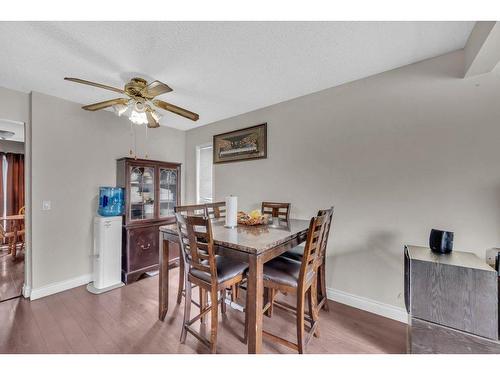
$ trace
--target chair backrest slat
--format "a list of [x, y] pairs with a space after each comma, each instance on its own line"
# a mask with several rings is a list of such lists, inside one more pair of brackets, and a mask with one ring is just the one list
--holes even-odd
[[321, 241], [320, 258], [326, 256], [326, 253], [328, 241], [330, 230], [332, 226], [334, 210], [334, 209], [333, 205], [330, 209], [322, 210], [318, 211], [318, 216], [323, 216], [324, 214], [328, 218], [324, 228], [323, 235]]
[[208, 203], [206, 204], [208, 216], [212, 219], [226, 218], [226, 206], [225, 202], [216, 202], [214, 203]]
[[261, 209], [262, 214], [266, 215], [270, 215], [273, 217], [277, 217], [284, 220], [288, 221], [290, 212], [291, 205], [290, 203], [268, 202], [262, 202]]
[[196, 205], [192, 205], [178, 206], [174, 207], [174, 211], [175, 213], [179, 213], [185, 216], [196, 216], [207, 217], [208, 215], [206, 205], [202, 204], [198, 204]]
[[321, 242], [328, 218], [326, 215], [322, 215], [311, 218], [306, 240], [299, 277], [299, 284], [304, 285], [307, 280], [308, 275], [315, 271], [316, 266], [321, 250]]

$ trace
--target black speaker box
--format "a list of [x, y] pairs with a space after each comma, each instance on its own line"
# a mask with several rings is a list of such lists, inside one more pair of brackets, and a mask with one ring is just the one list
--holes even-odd
[[453, 241], [454, 233], [435, 229], [432, 229], [430, 235], [429, 246], [433, 252], [444, 254], [452, 252], [453, 247]]

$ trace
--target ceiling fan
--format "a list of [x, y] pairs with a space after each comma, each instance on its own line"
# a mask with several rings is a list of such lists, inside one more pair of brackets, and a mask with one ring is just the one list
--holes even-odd
[[124, 115], [128, 116], [129, 120], [136, 124], [146, 124], [150, 128], [156, 128], [160, 126], [159, 121], [161, 117], [156, 110], [159, 108], [176, 114], [196, 122], [199, 118], [199, 115], [195, 113], [161, 100], [155, 99], [158, 96], [173, 91], [168, 85], [157, 80], [149, 83], [145, 80], [137, 77], [133, 78], [121, 89], [77, 78], [73, 78], [65, 77], [64, 79], [69, 81], [101, 88], [129, 96], [126, 98], [118, 98], [84, 106], [81, 108], [85, 110], [94, 111], [112, 107], [118, 116]]

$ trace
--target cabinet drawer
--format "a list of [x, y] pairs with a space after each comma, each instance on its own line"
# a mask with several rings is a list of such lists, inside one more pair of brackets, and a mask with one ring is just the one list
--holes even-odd
[[159, 260], [159, 249], [158, 242], [159, 238], [158, 231], [158, 227], [137, 228], [128, 230], [129, 264], [129, 272], [158, 264]]

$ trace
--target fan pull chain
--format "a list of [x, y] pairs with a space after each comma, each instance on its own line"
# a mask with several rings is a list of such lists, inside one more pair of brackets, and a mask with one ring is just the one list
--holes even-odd
[[133, 124], [134, 123], [130, 122], [130, 136], [131, 140], [130, 143], [129, 156], [131, 156], [132, 157], [134, 153], [133, 150]]
[[134, 126], [134, 158], [137, 159], [137, 130]]
[[145, 129], [146, 129], [145, 138], [145, 158], [148, 159], [148, 151], [147, 153], [148, 145], [148, 127], [146, 124]]

